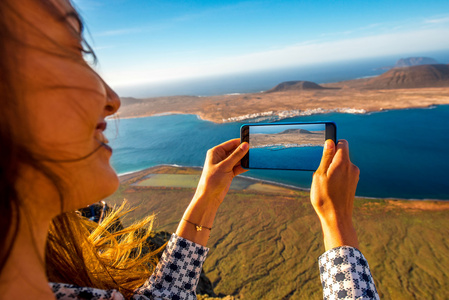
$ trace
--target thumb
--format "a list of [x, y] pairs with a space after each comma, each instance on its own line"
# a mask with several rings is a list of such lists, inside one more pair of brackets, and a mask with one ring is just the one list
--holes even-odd
[[332, 161], [335, 154], [335, 143], [330, 139], [329, 139], [325, 141], [325, 142], [322, 159], [317, 171], [319, 173], [325, 174], [327, 171]]
[[248, 152], [249, 148], [249, 144], [246, 142], [245, 142], [241, 144], [224, 160], [224, 164], [225, 164], [232, 169], [235, 165], [237, 165], [240, 161], [245, 155]]

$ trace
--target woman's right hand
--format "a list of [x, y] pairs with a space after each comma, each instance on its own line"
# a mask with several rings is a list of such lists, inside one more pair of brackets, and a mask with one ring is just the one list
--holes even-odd
[[359, 178], [359, 171], [358, 167], [351, 163], [349, 156], [349, 149], [347, 140], [340, 140], [335, 148], [333, 140], [327, 140], [323, 151], [323, 155], [320, 166], [314, 174], [310, 194], [312, 204], [320, 220], [323, 231], [325, 247], [326, 251], [339, 246], [347, 246], [358, 247], [358, 243], [357, 236], [352, 221], [353, 202], [357, 185]]
[[[217, 211], [225, 196], [229, 189], [234, 177], [247, 171], [241, 167], [240, 161], [249, 150], [249, 143], [240, 143], [240, 139], [234, 139], [223, 143], [209, 150], [207, 154], [202, 174], [194, 196], [192, 200], [184, 214], [183, 219], [180, 223], [177, 230], [177, 235], [194, 242], [205, 246], [208, 240], [210, 231], [206, 228], [211, 228]], [[191, 223], [204, 226], [205, 230], [198, 230]]]

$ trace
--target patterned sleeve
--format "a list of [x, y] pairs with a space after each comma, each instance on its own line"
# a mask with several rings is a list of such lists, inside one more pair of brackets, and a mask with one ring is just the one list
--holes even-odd
[[196, 300], [196, 287], [198, 283], [202, 268], [203, 263], [205, 260], [209, 249], [173, 234], [152, 276], [147, 280], [143, 286], [135, 290], [135, 294], [132, 300], [161, 299], [179, 299]]
[[347, 246], [343, 246], [329, 250], [319, 257], [320, 275], [323, 288], [323, 299], [379, 299], [379, 298], [367, 261], [361, 252], [355, 248]]
[[104, 290], [88, 287], [81, 287], [73, 284], [59, 283], [54, 283], [50, 282], [49, 285], [53, 292], [57, 300], [72, 300], [76, 299], [89, 300], [124, 300], [123, 295], [115, 289], [111, 290]]

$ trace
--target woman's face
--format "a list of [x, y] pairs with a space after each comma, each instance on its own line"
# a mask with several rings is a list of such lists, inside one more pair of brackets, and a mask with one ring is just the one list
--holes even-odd
[[14, 6], [19, 11], [22, 20], [17, 21], [17, 35], [20, 41], [18, 48], [18, 69], [20, 80], [19, 92], [24, 103], [23, 110], [27, 131], [27, 146], [41, 162], [63, 181], [64, 211], [76, 209], [100, 200], [114, 192], [118, 186], [118, 179], [109, 162], [112, 152], [103, 134], [106, 126], [105, 118], [116, 112], [120, 105], [119, 98], [84, 60], [82, 51], [80, 25], [75, 15], [70, 15], [74, 10], [66, 0], [51, 0], [57, 11], [52, 11], [40, 1], [32, 0], [14, 1]]

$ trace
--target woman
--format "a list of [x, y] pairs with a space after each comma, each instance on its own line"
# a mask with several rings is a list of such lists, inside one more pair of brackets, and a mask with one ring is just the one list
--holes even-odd
[[[5, 0], [0, 2], [0, 66], [1, 80], [0, 141], [1, 243], [0, 260], [0, 296], [8, 299], [124, 299], [118, 290], [126, 292], [127, 277], [120, 277], [125, 282], [119, 282], [102, 260], [103, 271], [97, 274], [89, 273], [79, 266], [87, 266], [84, 250], [89, 244], [75, 245], [71, 236], [59, 243], [49, 238], [50, 248], [62, 246], [67, 260], [76, 264], [68, 273], [67, 283], [87, 282], [89, 286], [108, 290], [76, 287], [68, 284], [48, 283], [45, 267], [45, 247], [51, 220], [56, 219], [51, 231], [65, 228], [74, 235], [87, 228], [79, 225], [82, 220], [70, 212], [98, 201], [113, 193], [118, 187], [117, 175], [109, 163], [112, 150], [103, 134], [106, 127], [105, 118], [115, 113], [121, 104], [118, 97], [85, 61], [85, 55], [91, 53], [82, 39], [82, 25], [76, 12], [67, 0]], [[197, 190], [176, 231], [173, 235], [158, 265], [148, 280], [139, 279], [143, 285], [132, 292], [134, 299], [196, 299], [195, 289], [203, 262], [208, 250], [206, 246], [216, 212], [228, 190], [233, 177], [244, 172], [239, 162], [248, 150], [248, 143], [240, 144], [238, 140], [230, 140], [208, 151], [204, 168]], [[320, 218], [323, 228], [326, 250], [344, 245], [357, 247], [357, 239], [351, 221], [353, 199], [358, 178], [358, 169], [349, 162], [347, 143], [343, 141], [335, 148], [332, 142], [327, 142], [321, 166], [315, 174], [312, 189], [312, 203]], [[347, 267], [346, 249], [351, 253], [358, 251], [351, 247], [344, 247], [323, 256], [322, 261], [334, 257], [342, 257], [338, 268]], [[109, 247], [123, 238], [110, 237], [102, 246]], [[109, 253], [105, 248], [93, 255], [100, 256]], [[328, 263], [321, 274], [334, 274], [326, 269]], [[70, 246], [77, 255], [68, 255]], [[127, 252], [124, 258], [134, 256]], [[346, 291], [350, 296], [355, 289]], [[110, 283], [103, 285], [103, 278]], [[55, 268], [62, 273], [67, 270]], [[340, 287], [345, 292], [346, 284]]]

